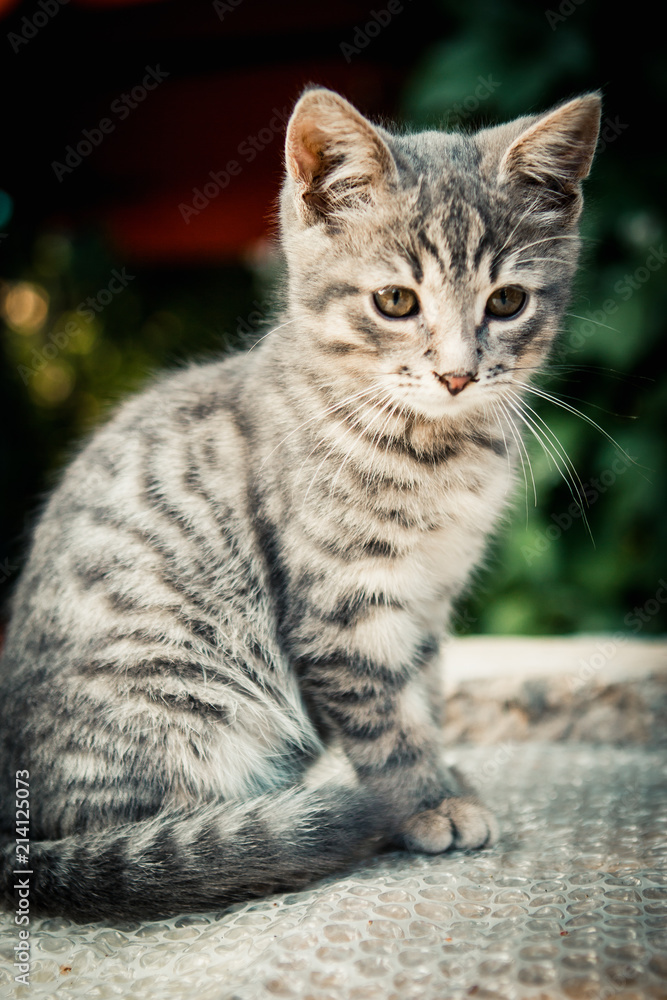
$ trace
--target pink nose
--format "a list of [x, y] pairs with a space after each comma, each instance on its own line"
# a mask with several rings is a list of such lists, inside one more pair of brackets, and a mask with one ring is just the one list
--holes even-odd
[[448, 390], [451, 395], [455, 395], [462, 391], [474, 378], [473, 374], [456, 375], [449, 373], [441, 375], [435, 372], [437, 378], [446, 385]]

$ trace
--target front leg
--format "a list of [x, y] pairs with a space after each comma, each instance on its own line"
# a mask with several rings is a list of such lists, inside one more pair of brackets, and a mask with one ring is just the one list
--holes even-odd
[[391, 803], [396, 816], [399, 844], [411, 850], [438, 853], [451, 847], [476, 848], [491, 845], [498, 835], [495, 819], [476, 799], [472, 790], [458, 772], [445, 766], [442, 757], [440, 730], [433, 717], [424, 670], [427, 659], [437, 653], [433, 645], [426, 644], [408, 668], [389, 668], [357, 653], [300, 662], [304, 692], [317, 722], [341, 746], [361, 782], [383, 800]]

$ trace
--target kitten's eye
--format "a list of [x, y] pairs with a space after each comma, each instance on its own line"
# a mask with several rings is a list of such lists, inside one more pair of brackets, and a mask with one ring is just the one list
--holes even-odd
[[414, 292], [407, 288], [392, 286], [378, 290], [372, 295], [377, 308], [383, 315], [394, 318], [400, 318], [414, 315], [419, 312], [419, 302]]
[[505, 286], [494, 291], [487, 301], [486, 306], [486, 313], [492, 317], [505, 319], [514, 317], [521, 311], [527, 299], [527, 295], [519, 286]]

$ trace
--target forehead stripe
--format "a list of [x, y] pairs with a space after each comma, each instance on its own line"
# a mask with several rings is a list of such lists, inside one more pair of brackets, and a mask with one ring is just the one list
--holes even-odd
[[431, 240], [430, 240], [422, 228], [417, 234], [418, 241], [425, 250], [434, 257], [440, 268], [444, 274], [445, 266], [438, 250]]

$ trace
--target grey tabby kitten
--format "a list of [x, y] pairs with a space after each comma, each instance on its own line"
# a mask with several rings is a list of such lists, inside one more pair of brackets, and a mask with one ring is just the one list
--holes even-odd
[[16, 773], [30, 773], [30, 910], [85, 919], [145, 917], [222, 907], [238, 899], [305, 884], [391, 842], [424, 852], [484, 847], [496, 837], [495, 821], [441, 759], [439, 650], [451, 606], [483, 555], [487, 537], [510, 501], [519, 449], [509, 405], [546, 357], [561, 320], [576, 264], [582, 180], [589, 172], [599, 127], [600, 97], [587, 94], [549, 112], [469, 135], [395, 134], [371, 124], [344, 99], [325, 89], [310, 89], [299, 99], [288, 126], [281, 222], [287, 269], [287, 306], [279, 327], [252, 350], [217, 362], [191, 365], [128, 400], [77, 456], [43, 512], [13, 604], [0, 677], [2, 848], [1, 897], [14, 909]]

